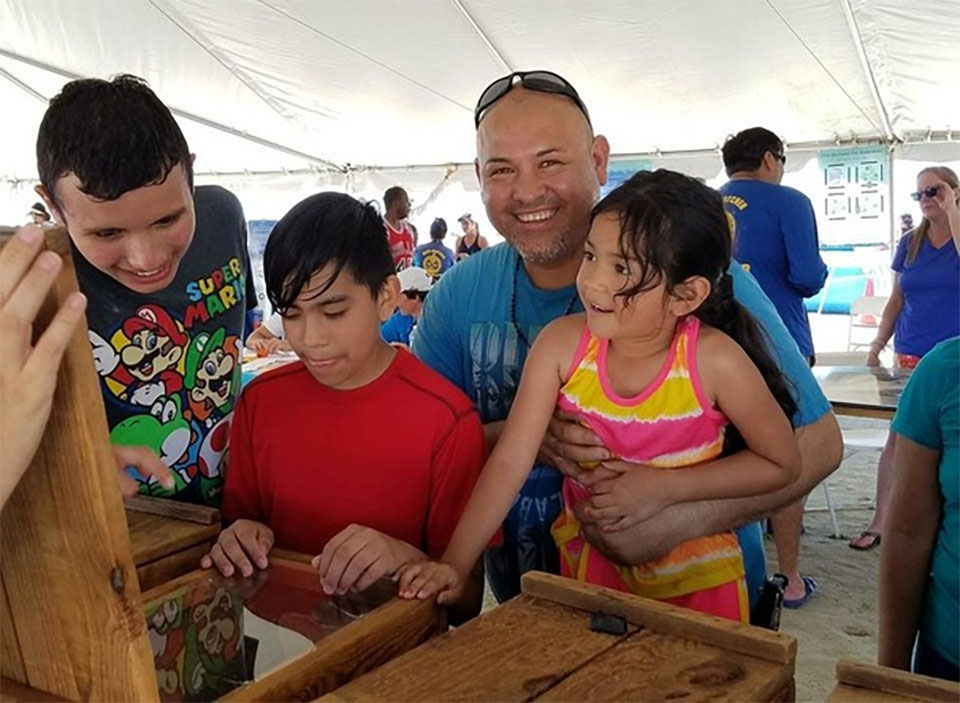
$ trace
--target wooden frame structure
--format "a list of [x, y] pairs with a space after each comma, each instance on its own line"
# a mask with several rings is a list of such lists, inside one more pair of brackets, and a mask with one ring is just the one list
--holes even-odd
[[[59, 371], [51, 415], [36, 456], [2, 512], [2, 563], [2, 605], [0, 673], [6, 678], [70, 700], [141, 701], [157, 700], [158, 692], [121, 495], [116, 487], [115, 462], [110, 446], [106, 416], [84, 324], [80, 325], [71, 339]], [[35, 332], [44, 330], [61, 300], [78, 288], [67, 235], [63, 228], [46, 231], [46, 247], [62, 255], [64, 262], [53, 291], [38, 316]]]
[[839, 660], [836, 668], [837, 684], [827, 700], [831, 703], [900, 703], [910, 701], [916, 701], [938, 703], [954, 703], [960, 699], [960, 684], [887, 667], [865, 664], [848, 660]]
[[[524, 574], [522, 595], [352, 681], [319, 700], [331, 703], [434, 700], [509, 701], [620, 701], [624, 700], [743, 701], [794, 701], [795, 638], [619, 592], [542, 573]], [[599, 612], [624, 619], [623, 631], [613, 634], [591, 629], [591, 615]]]

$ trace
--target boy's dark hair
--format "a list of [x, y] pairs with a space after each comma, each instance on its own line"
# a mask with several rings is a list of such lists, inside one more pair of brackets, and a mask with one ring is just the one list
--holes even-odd
[[442, 218], [436, 218], [431, 225], [430, 232], [431, 239], [435, 241], [439, 241], [444, 239], [448, 230], [446, 221]]
[[193, 170], [187, 143], [173, 115], [141, 78], [125, 74], [108, 81], [100, 79], [82, 79], [67, 83], [50, 102], [39, 128], [36, 147], [40, 182], [56, 203], [55, 183], [63, 176], [73, 172], [79, 180], [81, 192], [100, 200], [115, 200], [126, 192], [151, 184], [162, 183], [177, 164], [182, 165], [189, 185], [193, 186]]
[[776, 155], [783, 155], [783, 144], [779, 137], [771, 131], [761, 127], [754, 127], [742, 131], [735, 135], [728, 138], [722, 148], [722, 153], [725, 170], [728, 176], [741, 171], [752, 171], [759, 168], [765, 153], [770, 152]]
[[[722, 331], [739, 344], [757, 367], [778, 403], [790, 421], [798, 408], [788, 381], [772, 358], [766, 334], [754, 317], [733, 297], [733, 281], [727, 270], [731, 263], [731, 241], [729, 225], [720, 195], [712, 189], [685, 175], [663, 169], [652, 172], [639, 172], [612, 191], [593, 208], [592, 217], [613, 213], [619, 217], [621, 228], [619, 247], [623, 258], [639, 261], [641, 271], [639, 281], [633, 286], [616, 294], [629, 299], [654, 288], [663, 280], [668, 294], [688, 277], [701, 276], [711, 282], [711, 292], [694, 314], [704, 323]], [[731, 453], [744, 447], [743, 438], [732, 428], [727, 433], [724, 450]]]
[[373, 297], [377, 296], [385, 282], [395, 271], [380, 214], [373, 205], [361, 202], [346, 194], [330, 192], [311, 195], [293, 207], [273, 228], [264, 250], [264, 272], [268, 298], [275, 309], [282, 313], [290, 307], [313, 275], [331, 263], [335, 264], [334, 274], [317, 295], [322, 295], [345, 269], [358, 283], [367, 287]]
[[383, 198], [385, 210], [389, 210], [392, 206], [402, 195], [406, 194], [405, 189], [400, 186], [396, 186], [386, 189]]

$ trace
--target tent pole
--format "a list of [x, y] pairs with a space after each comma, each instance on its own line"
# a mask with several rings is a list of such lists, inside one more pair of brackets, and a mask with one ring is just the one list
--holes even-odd
[[861, 35], [849, 0], [840, 0], [848, 28], [859, 58], [861, 66], [868, 84], [887, 140], [891, 142], [897, 138], [892, 129], [887, 111], [879, 92], [873, 71], [865, 50]]
[[0, 74], [12, 83], [26, 92], [44, 104], [47, 104], [48, 99], [32, 87], [7, 71], [0, 66]]
[[503, 70], [511, 74], [514, 70], [495, 46], [483, 30], [479, 26], [472, 16], [464, 6], [461, 0], [450, 0], [455, 7], [465, 19], [492, 55], [500, 64]]

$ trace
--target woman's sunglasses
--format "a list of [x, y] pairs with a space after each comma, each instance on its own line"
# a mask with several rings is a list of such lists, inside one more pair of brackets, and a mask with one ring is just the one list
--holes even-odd
[[408, 291], [403, 291], [403, 295], [410, 300], [419, 300], [420, 302], [424, 302], [428, 294], [428, 291], [419, 291], [412, 290]]
[[526, 72], [514, 72], [493, 82], [482, 92], [475, 109], [475, 127], [479, 127], [484, 112], [505, 95], [518, 83], [527, 89], [539, 92], [562, 95], [572, 99], [590, 124], [590, 118], [587, 109], [574, 87], [567, 80], [555, 73], [548, 71], [538, 70]]
[[924, 195], [931, 199], [935, 198], [939, 192], [941, 186], [935, 185], [910, 194], [911, 199], [919, 202]]

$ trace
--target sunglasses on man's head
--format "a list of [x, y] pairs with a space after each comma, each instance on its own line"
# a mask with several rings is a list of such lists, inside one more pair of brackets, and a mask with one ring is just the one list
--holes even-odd
[[940, 189], [940, 185], [935, 185], [910, 194], [911, 199], [919, 202], [924, 195], [932, 199], [936, 197]]
[[540, 70], [525, 72], [514, 72], [493, 82], [482, 92], [475, 109], [475, 127], [478, 128], [484, 112], [510, 91], [518, 83], [528, 90], [539, 92], [562, 95], [571, 99], [585, 116], [588, 122], [592, 125], [587, 109], [574, 87], [564, 78], [553, 72]]
[[777, 160], [778, 160], [783, 164], [785, 165], [786, 161], [786, 155], [781, 153], [775, 153], [771, 152]]

